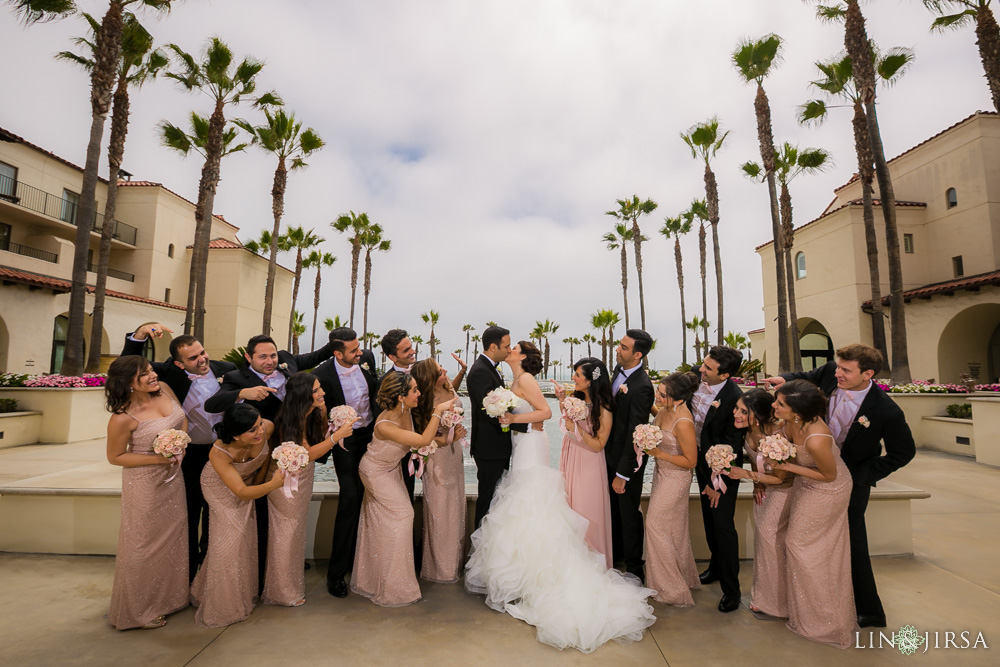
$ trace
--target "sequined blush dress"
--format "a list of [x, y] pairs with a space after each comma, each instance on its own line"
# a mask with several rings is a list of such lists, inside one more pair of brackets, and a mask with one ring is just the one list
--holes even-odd
[[[779, 618], [788, 618], [786, 546], [785, 544], [791, 507], [790, 502], [794, 476], [790, 476], [782, 485], [765, 485], [764, 500], [760, 505], [754, 504], [753, 509], [754, 527], [754, 552], [751, 604], [764, 613]], [[749, 436], [745, 440], [745, 450], [750, 458], [756, 461], [758, 472], [765, 474], [770, 472], [762, 457], [758, 458], [757, 444]], [[764, 470], [760, 469], [763, 463]]]
[[[257, 547], [256, 514], [253, 500], [241, 500], [225, 485], [210, 462], [205, 467], [201, 476], [202, 491], [209, 506], [211, 529], [206, 557], [191, 586], [191, 601], [198, 607], [195, 617], [196, 624], [202, 627], [223, 627], [247, 619], [255, 606], [259, 584]], [[251, 483], [257, 470], [268, 460], [269, 449], [265, 444], [254, 458], [245, 462], [233, 462], [234, 467], [246, 484]], [[230, 456], [223, 448], [212, 445]]]
[[[107, 620], [119, 630], [141, 627], [159, 617], [186, 607], [188, 603], [188, 547], [186, 501], [183, 477], [176, 464], [123, 467], [122, 473], [121, 519], [110, 608]], [[185, 416], [180, 405], [171, 398], [171, 414], [165, 417], [140, 420], [128, 443], [127, 452], [152, 455], [154, 440], [161, 431], [182, 427]]]
[[400, 472], [401, 460], [410, 453], [408, 448], [374, 436], [359, 466], [359, 473], [365, 489], [361, 510], [355, 558], [351, 579], [351, 590], [378, 605], [386, 607], [404, 606], [420, 601], [421, 595], [415, 572], [413, 544], [414, 511]]
[[[590, 549], [604, 555], [607, 568], [612, 568], [612, 541], [611, 514], [606, 457], [603, 451], [594, 451], [585, 445], [577, 433], [568, 432], [563, 436], [559, 468], [565, 479], [567, 498], [570, 507], [589, 522], [586, 533], [586, 543]], [[576, 423], [577, 429], [585, 431], [588, 435], [592, 435], [592, 428], [588, 419]]]
[[[268, 493], [268, 535], [265, 582], [262, 597], [262, 604], [293, 606], [305, 597], [304, 569], [307, 515], [314, 485], [314, 463], [310, 462], [297, 473], [297, 490], [288, 499], [282, 486]], [[272, 476], [278, 467], [273, 459], [268, 477]]]
[[[796, 475], [791, 493], [789, 523], [786, 540], [788, 596], [788, 628], [807, 639], [845, 649], [853, 645], [857, 628], [851, 569], [847, 510], [852, 488], [852, 478], [831, 436], [815, 434], [805, 438], [826, 438], [832, 446], [838, 475], [833, 482], [823, 482]], [[815, 469], [815, 461], [804, 445], [795, 444], [796, 453], [795, 464]]]
[[423, 489], [423, 551], [420, 577], [425, 580], [443, 583], [453, 583], [459, 580], [464, 564], [464, 547], [466, 523], [466, 501], [462, 445], [454, 437], [452, 442], [441, 446], [428, 459], [422, 479]]

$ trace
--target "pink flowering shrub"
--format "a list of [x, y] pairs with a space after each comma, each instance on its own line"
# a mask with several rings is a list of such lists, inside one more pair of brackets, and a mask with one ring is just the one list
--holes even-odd
[[56, 375], [29, 376], [23, 383], [23, 387], [53, 388], [103, 387], [106, 382], [106, 375], [100, 374], [85, 374], [82, 376], [67, 376], [55, 374]]

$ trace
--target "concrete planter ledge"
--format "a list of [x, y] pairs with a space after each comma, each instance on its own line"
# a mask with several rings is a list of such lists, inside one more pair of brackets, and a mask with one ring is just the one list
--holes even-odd
[[980, 395], [976, 395], [969, 398], [969, 402], [973, 407], [973, 425], [974, 437], [977, 444], [976, 451], [976, 458], [977, 462], [1000, 467], [1000, 396], [994, 395], [990, 397]]
[[28, 410], [14, 412], [0, 413], [0, 449], [32, 444], [38, 442], [43, 413], [39, 411]]
[[105, 437], [109, 415], [105, 407], [104, 387], [67, 388], [1, 387], [0, 398], [12, 398], [18, 400], [18, 405], [30, 411], [35, 411], [43, 413], [36, 442], [45, 443], [71, 443]]

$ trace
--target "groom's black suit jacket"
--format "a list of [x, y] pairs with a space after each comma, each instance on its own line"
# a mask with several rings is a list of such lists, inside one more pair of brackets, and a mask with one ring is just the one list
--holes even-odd
[[[173, 390], [179, 402], [183, 405], [191, 385], [191, 381], [184, 370], [175, 364], [172, 358], [162, 362], [151, 362], [152, 367], [160, 380], [164, 382]], [[146, 344], [146, 340], [138, 341], [132, 340], [131, 336], [127, 335], [120, 356], [143, 355]], [[225, 374], [236, 369], [235, 365], [229, 362], [223, 361], [210, 360], [209, 365], [212, 372], [216, 377], [221, 379]]]
[[[850, 471], [856, 486], [862, 483], [871, 486], [908, 463], [915, 455], [915, 444], [904, 414], [897, 404], [877, 385], [873, 382], [848, 432], [841, 450], [841, 456]], [[816, 385], [829, 397], [837, 389], [836, 362], [832, 361], [812, 371], [782, 374], [786, 380], [804, 379]], [[859, 421], [861, 417], [866, 417], [869, 425], [866, 429]], [[883, 441], [885, 445], [885, 453], [881, 454]]]
[[[332, 408], [347, 404], [336, 365], [336, 360], [332, 358], [313, 369], [312, 374], [318, 379], [325, 394], [324, 400], [328, 413]], [[367, 384], [372, 417], [376, 417], [380, 410], [376, 401], [379, 384], [376, 377], [374, 354], [369, 350], [363, 350], [359, 365]]]
[[[636, 459], [633, 442], [633, 434], [637, 425], [648, 423], [652, 406], [654, 402], [654, 389], [646, 371], [640, 367], [631, 374], [614, 397], [613, 423], [606, 446], [604, 450], [609, 471], [630, 479], [635, 475]], [[620, 367], [616, 366], [612, 374], [612, 383]]]
[[[481, 354], [471, 366], [466, 379], [466, 384], [471, 404], [471, 453], [474, 458], [486, 460], [510, 460], [512, 451], [511, 433], [503, 431], [498, 420], [488, 416], [482, 406], [484, 397], [492, 390], [505, 385], [495, 366], [489, 358]], [[514, 424], [509, 427], [526, 433], [527, 425]]]
[[[729, 444], [737, 456], [732, 465], [739, 468], [743, 461], [743, 431], [735, 427], [734, 412], [737, 402], [743, 393], [739, 386], [729, 378], [715, 400], [720, 404], [716, 407], [710, 406], [703, 422], [698, 449], [698, 457], [695, 468], [699, 486], [702, 490], [710, 482], [711, 470], [705, 459], [705, 454], [711, 446], [718, 444]], [[699, 374], [700, 367], [695, 367], [692, 371]]]

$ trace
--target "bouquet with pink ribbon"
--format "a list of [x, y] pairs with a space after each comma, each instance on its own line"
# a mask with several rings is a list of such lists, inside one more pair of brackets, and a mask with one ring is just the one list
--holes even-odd
[[[357, 413], [353, 407], [346, 405], [334, 406], [330, 411], [329, 416], [329, 423], [326, 435], [328, 436], [342, 428], [345, 424], [352, 423], [359, 418]], [[344, 439], [340, 439], [337, 444], [346, 451], [346, 447], [344, 444]]]
[[[498, 387], [487, 394], [484, 398], [482, 407], [491, 418], [498, 418], [504, 414], [510, 412], [518, 405], [519, 399], [511, 390], [502, 387]], [[509, 425], [501, 425], [503, 432], [509, 432]]]
[[187, 445], [191, 442], [191, 438], [186, 432], [176, 429], [167, 429], [156, 436], [153, 446], [153, 452], [162, 456], [168, 459], [175, 459], [177, 467], [166, 481], [170, 483], [176, 476], [186, 451]]
[[289, 441], [283, 443], [274, 449], [271, 456], [277, 463], [277, 467], [285, 473], [283, 485], [283, 491], [286, 498], [291, 498], [298, 489], [298, 472], [309, 463], [309, 454], [306, 448], [293, 442]]
[[758, 472], [770, 472], [772, 469], [765, 459], [769, 459], [774, 461], [783, 462], [795, 457], [795, 447], [782, 434], [775, 434], [766, 437], [761, 440], [758, 446], [757, 465]]
[[662, 432], [660, 428], [652, 424], [639, 424], [635, 429], [633, 436], [633, 441], [637, 459], [637, 465], [634, 471], [638, 471], [642, 464], [642, 456], [648, 451], [656, 448], [662, 443]]
[[[453, 442], [455, 429], [458, 425], [462, 424], [464, 417], [464, 409], [461, 405], [456, 403], [451, 410], [444, 411], [441, 416], [441, 424], [443, 428], [447, 429], [447, 436], [446, 441], [449, 445]], [[458, 443], [464, 447], [468, 445], [467, 439], [463, 438]]]
[[[431, 444], [418, 448], [411, 449], [410, 459], [408, 463], [408, 470], [410, 475], [414, 475], [418, 479], [422, 477], [427, 459], [438, 449], [437, 443], [431, 442]], [[415, 469], [414, 461], [417, 461], [417, 466]]]
[[[578, 423], [588, 418], [590, 413], [590, 410], [585, 401], [579, 398], [573, 397], [567, 397], [563, 400], [562, 407], [562, 413], [559, 424], [561, 432], [565, 435], [568, 431], [565, 426], [566, 420]], [[580, 439], [579, 432], [573, 434], [578, 440]]]
[[727, 444], [717, 444], [709, 448], [705, 455], [705, 459], [712, 471], [711, 476], [711, 483], [715, 489], [724, 493], [728, 489], [722, 477], [722, 473], [730, 471], [731, 463], [737, 458], [732, 447]]

